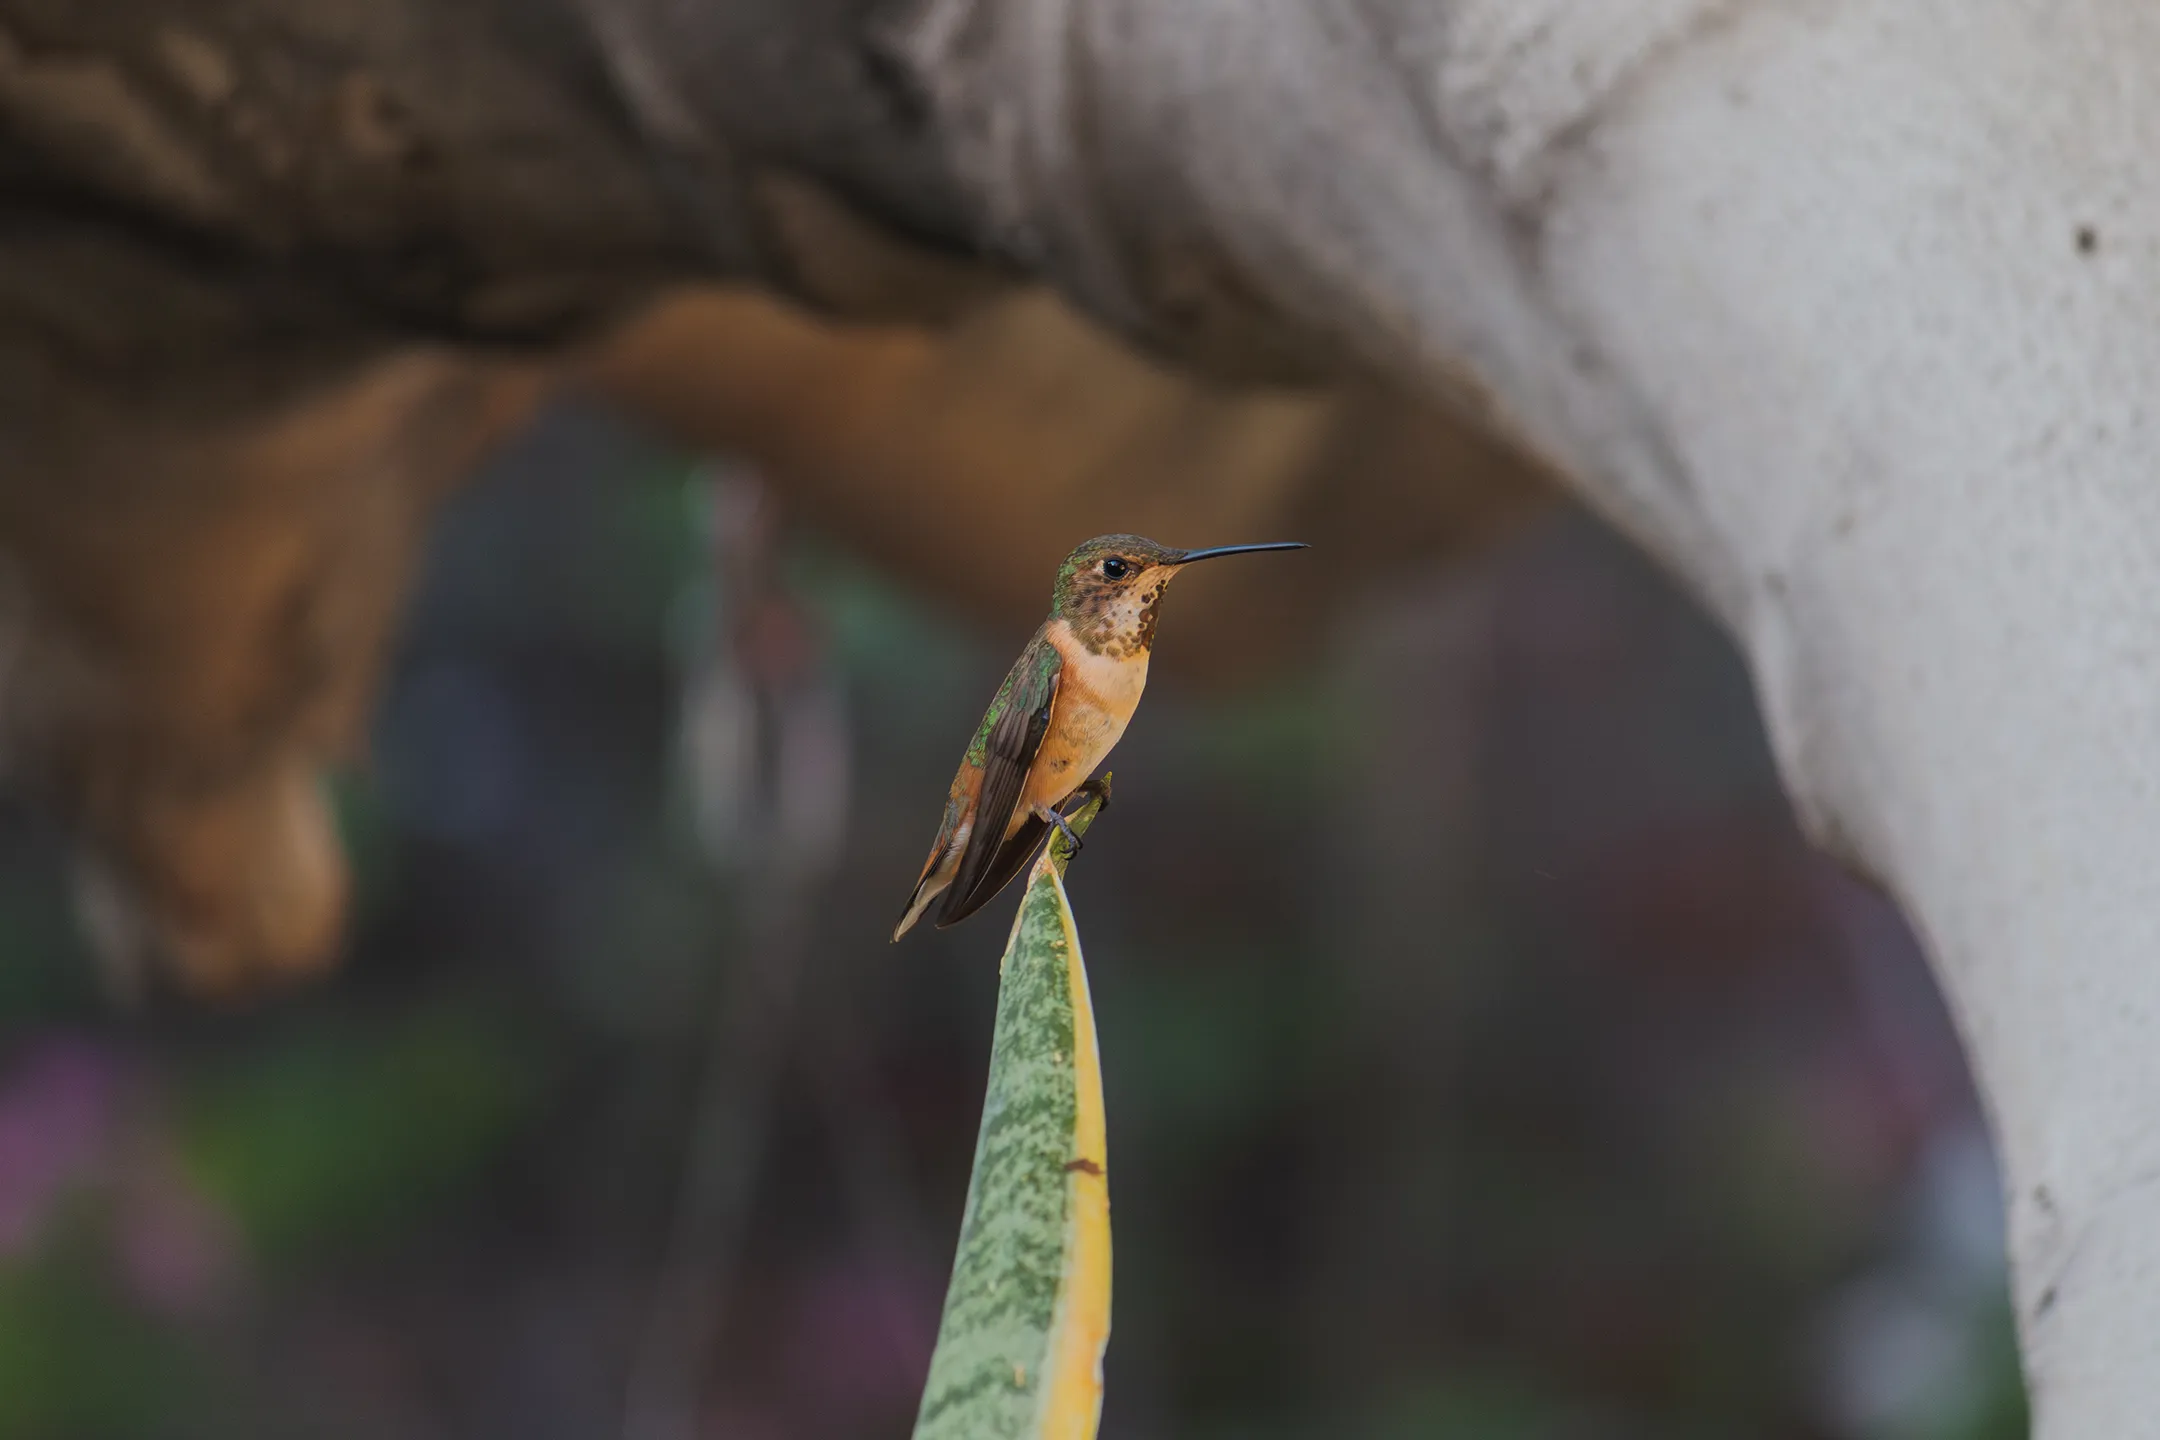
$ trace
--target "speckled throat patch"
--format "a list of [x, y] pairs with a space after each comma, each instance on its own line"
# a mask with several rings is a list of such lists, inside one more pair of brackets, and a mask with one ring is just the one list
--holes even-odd
[[1156, 567], [1123, 585], [1105, 580], [1091, 583], [1084, 577], [1076, 577], [1062, 612], [1075, 638], [1092, 653], [1114, 660], [1137, 658], [1150, 652], [1154, 642], [1160, 602], [1175, 567]]

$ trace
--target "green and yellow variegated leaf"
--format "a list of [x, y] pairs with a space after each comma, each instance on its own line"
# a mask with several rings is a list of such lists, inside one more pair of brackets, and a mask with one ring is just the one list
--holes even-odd
[[[960, 1241], [915, 1436], [917, 1440], [1093, 1440], [1101, 1405], [1101, 1361], [1109, 1330], [1111, 1255], [1104, 1119], [1093, 1013], [1076, 929], [1062, 880], [1069, 849], [1056, 835], [1030, 875], [1002, 965], [989, 1080]], [[1092, 799], [1070, 822], [1082, 832], [1101, 806]]]

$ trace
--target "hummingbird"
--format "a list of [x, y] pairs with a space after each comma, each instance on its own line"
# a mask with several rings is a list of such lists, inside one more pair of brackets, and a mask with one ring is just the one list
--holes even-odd
[[1160, 602], [1169, 580], [1186, 565], [1227, 555], [1308, 548], [1295, 541], [1182, 550], [1131, 534], [1109, 534], [1086, 540], [1067, 557], [1057, 574], [1050, 611], [1004, 679], [981, 721], [951, 782], [939, 830], [892, 938], [897, 942], [942, 893], [936, 925], [943, 929], [967, 918], [1004, 888], [1027, 865], [1050, 827], [1057, 827], [1077, 852], [1081, 846], [1061, 810], [1120, 740], [1145, 688]]

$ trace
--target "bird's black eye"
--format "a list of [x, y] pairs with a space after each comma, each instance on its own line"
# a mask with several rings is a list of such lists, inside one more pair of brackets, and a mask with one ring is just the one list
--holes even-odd
[[1105, 559], [1101, 565], [1102, 574], [1114, 580], [1125, 578], [1130, 569], [1128, 562], [1120, 557], [1112, 556]]

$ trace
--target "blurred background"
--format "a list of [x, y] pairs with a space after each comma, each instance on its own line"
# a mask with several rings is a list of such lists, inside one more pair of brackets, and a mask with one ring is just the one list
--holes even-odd
[[[1004, 916], [887, 944], [961, 748], [1005, 667], [1041, 616], [1057, 554], [1097, 525], [1032, 540], [1007, 582], [972, 584], [1003, 533], [948, 505], [880, 554], [835, 524], [814, 488], [727, 450], [698, 454], [580, 392], [553, 400], [442, 513], [393, 648], [364, 763], [338, 782], [338, 822], [356, 871], [349, 948], [335, 974], [244, 1007], [111, 999], [71, 915], [62, 845], [48, 821], [17, 808], [0, 833], [0, 1437], [463, 1437], [799, 1440], [907, 1434], [932, 1338], [973, 1152]], [[1738, 660], [1690, 604], [1594, 518], [1553, 504], [1464, 555], [1405, 540], [1368, 585], [1301, 588], [1300, 557], [1272, 558], [1263, 610], [1185, 580], [1167, 602], [1148, 701], [1114, 759], [1117, 800], [1072, 872], [1105, 1053], [1118, 1266], [1106, 1437], [1748, 1437], [2006, 1440], [2024, 1433], [1990, 1156], [1952, 1032], [1912, 939], [1887, 902], [1805, 848], [1780, 794]], [[1289, 528], [1319, 502], [1266, 514], [1195, 510], [1168, 543], [1338, 538]], [[804, 381], [791, 400], [815, 431], [845, 399]], [[1249, 630], [1298, 640], [1240, 660]]]

